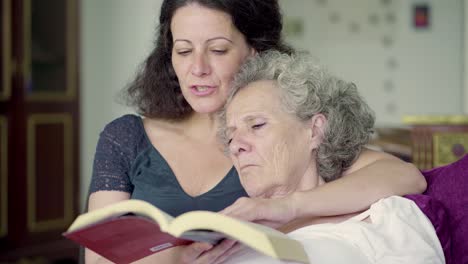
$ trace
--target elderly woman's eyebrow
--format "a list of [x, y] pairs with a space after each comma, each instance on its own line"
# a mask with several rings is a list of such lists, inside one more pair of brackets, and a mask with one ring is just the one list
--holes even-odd
[[[228, 124], [224, 130], [224, 134], [228, 137], [237, 130], [237, 127], [235, 126], [229, 126]], [[255, 120], [258, 116], [253, 115], [250, 115], [243, 117], [242, 120], [244, 123], [250, 123]]]
[[[257, 114], [250, 114], [246, 116], [241, 119], [244, 123], [250, 123], [254, 121], [259, 118], [265, 118], [259, 113]], [[227, 125], [225, 130], [224, 130], [226, 135], [230, 134], [228, 133], [232, 133], [238, 128], [235, 126], [231, 126]]]
[[227, 126], [224, 132], [225, 132], [225, 135], [229, 136], [231, 134], [236, 130], [236, 128], [232, 126], [228, 126], [228, 128]]
[[254, 121], [259, 118], [265, 118], [263, 117], [265, 116], [260, 113], [253, 113], [251, 114], [250, 114], [244, 117], [242, 120], [247, 123]]

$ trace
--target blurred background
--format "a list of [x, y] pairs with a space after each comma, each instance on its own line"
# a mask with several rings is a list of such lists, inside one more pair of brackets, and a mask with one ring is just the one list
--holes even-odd
[[[153, 47], [161, 0], [1, 0], [1, 21], [0, 154], [0, 263], [75, 263], [78, 258], [77, 247], [72, 243], [61, 239], [60, 235], [85, 206], [94, 153], [98, 137], [104, 125], [120, 115], [134, 112], [116, 101], [116, 94], [132, 80], [137, 70]], [[468, 71], [464, 66], [468, 61], [467, 0], [280, 0], [284, 17], [284, 39], [298, 49], [310, 52], [333, 72], [345, 80], [354, 82], [377, 115], [377, 132], [370, 147], [389, 152], [415, 163], [421, 170], [449, 163], [464, 155], [468, 146]]]

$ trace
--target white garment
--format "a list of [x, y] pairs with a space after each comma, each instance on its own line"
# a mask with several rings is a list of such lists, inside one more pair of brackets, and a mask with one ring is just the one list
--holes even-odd
[[[312, 225], [295, 230], [287, 235], [303, 243], [311, 264], [365, 264], [369, 263], [390, 264], [400, 264], [404, 263], [413, 264], [440, 264], [445, 263], [443, 251], [434, 228], [429, 220], [422, 212], [413, 201], [397, 196], [392, 196], [381, 200], [375, 203], [366, 211], [341, 223], [333, 224], [322, 224]], [[226, 263], [285, 263], [261, 254], [249, 248], [241, 251], [232, 256]], [[361, 221], [368, 217], [371, 222]]]

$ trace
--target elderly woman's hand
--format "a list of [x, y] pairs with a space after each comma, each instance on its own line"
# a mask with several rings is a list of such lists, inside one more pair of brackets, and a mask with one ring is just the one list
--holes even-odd
[[296, 218], [296, 210], [294, 206], [293, 196], [286, 196], [288, 197], [271, 199], [253, 198], [242, 197], [230, 206], [221, 211], [221, 213], [232, 217], [269, 226], [273, 228], [278, 228], [291, 221]]
[[215, 246], [207, 243], [196, 242], [184, 248], [181, 253], [181, 263], [194, 264], [216, 264], [224, 262], [229, 256], [241, 249], [241, 244], [240, 244], [233, 240], [227, 239]]

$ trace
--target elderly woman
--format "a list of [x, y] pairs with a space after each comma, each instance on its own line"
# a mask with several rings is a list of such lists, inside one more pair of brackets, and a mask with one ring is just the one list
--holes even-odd
[[[364, 147], [373, 131], [374, 114], [358, 93], [355, 85], [341, 80], [331, 75], [318, 66], [305, 54], [291, 56], [277, 52], [268, 52], [246, 62], [235, 79], [232, 93], [221, 115], [222, 128], [220, 135], [239, 174], [241, 182], [250, 197], [267, 200], [284, 197], [296, 191], [308, 191], [360, 169], [360, 160], [369, 150]], [[433, 226], [427, 218], [412, 201], [395, 196], [376, 201], [368, 210], [358, 214], [295, 220], [282, 227], [290, 236], [302, 242], [308, 253], [311, 263], [444, 263], [444, 256]], [[234, 254], [229, 262], [273, 263], [273, 259], [245, 250]], [[327, 200], [319, 202], [326, 204]]]

